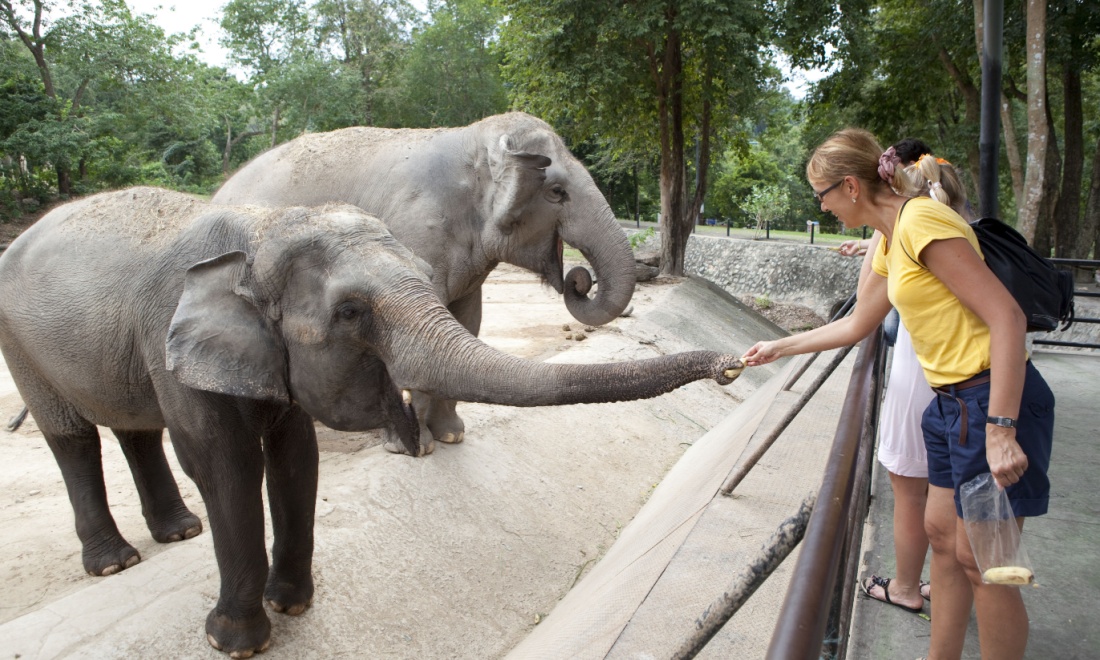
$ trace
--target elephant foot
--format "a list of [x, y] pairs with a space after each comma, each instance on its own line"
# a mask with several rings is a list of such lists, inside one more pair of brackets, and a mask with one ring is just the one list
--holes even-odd
[[[398, 437], [391, 438], [387, 437], [383, 444], [383, 448], [388, 452], [397, 454], [412, 455]], [[423, 437], [420, 446], [421, 452], [417, 457], [422, 457], [432, 453], [434, 450], [434, 441], [430, 439], [424, 442]]]
[[255, 615], [244, 618], [234, 618], [218, 613], [217, 609], [212, 610], [207, 618], [206, 624], [207, 640], [213, 648], [228, 653], [231, 658], [250, 658], [254, 653], [266, 651], [270, 645], [270, 621], [262, 608]]
[[82, 552], [83, 567], [90, 576], [109, 576], [131, 567], [135, 565], [141, 561], [140, 553], [120, 536], [116, 536], [102, 543], [85, 543]]
[[464, 432], [458, 432], [456, 433], [446, 433], [438, 437], [439, 441], [448, 444], [457, 444], [463, 442], [464, 438]]
[[314, 587], [311, 575], [307, 574], [304, 579], [295, 580], [278, 577], [274, 569], [265, 589], [264, 598], [273, 611], [293, 616], [297, 616], [305, 612], [312, 605]]
[[458, 444], [464, 440], [464, 422], [455, 410], [455, 401], [435, 399], [430, 400], [425, 423], [433, 439], [448, 444]]
[[[391, 453], [396, 453], [408, 455], [412, 455], [406, 446], [405, 442], [401, 442], [401, 438], [395, 430], [386, 428], [382, 432], [382, 448]], [[420, 433], [420, 452], [416, 457], [425, 456], [436, 450], [436, 444], [428, 437], [428, 433]]]
[[202, 532], [203, 526], [201, 520], [194, 514], [184, 507], [170, 515], [161, 517], [156, 520], [147, 520], [147, 525], [154, 540], [160, 543], [167, 543], [176, 542], [195, 537]]

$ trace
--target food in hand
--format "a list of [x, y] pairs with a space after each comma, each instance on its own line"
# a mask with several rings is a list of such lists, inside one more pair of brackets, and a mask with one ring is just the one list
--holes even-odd
[[1034, 575], [1032, 571], [1025, 567], [1013, 566], [1001, 566], [988, 569], [982, 575], [983, 582], [990, 584], [1005, 585], [1024, 585], [1031, 584], [1034, 580]]

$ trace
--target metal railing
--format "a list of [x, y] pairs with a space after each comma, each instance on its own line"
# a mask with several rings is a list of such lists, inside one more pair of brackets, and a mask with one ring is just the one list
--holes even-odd
[[768, 659], [795, 659], [816, 660], [822, 657], [844, 657], [854, 592], [846, 587], [856, 575], [863, 524], [869, 504], [871, 465], [883, 381], [884, 345], [880, 329], [861, 343], [815, 508], [809, 522], [799, 559], [790, 578], [789, 586], [767, 654]]
[[[1077, 269], [1096, 270], [1100, 269], [1100, 260], [1094, 260], [1059, 258], [1053, 258], [1049, 260], [1057, 266], [1069, 269]], [[1054, 339], [1034, 339], [1033, 344], [1037, 345], [1079, 348], [1100, 349], [1100, 343], [1066, 341]], [[1100, 298], [1100, 292], [1075, 290], [1074, 298]], [[1073, 323], [1093, 324], [1100, 323], [1100, 318], [1084, 317], [1074, 315]]]

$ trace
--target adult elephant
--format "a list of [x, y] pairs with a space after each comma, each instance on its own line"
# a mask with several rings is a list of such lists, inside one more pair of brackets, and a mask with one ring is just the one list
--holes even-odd
[[[159, 540], [174, 540], [198, 532], [198, 519], [184, 506], [163, 452], [162, 433], [166, 427], [184, 471], [195, 481], [208, 513], [221, 579], [219, 600], [205, 621], [210, 644], [241, 658], [268, 647], [271, 627], [262, 600], [278, 611], [297, 615], [309, 607], [314, 593], [311, 571], [318, 460], [314, 418], [339, 431], [393, 427], [410, 453], [419, 453], [417, 412], [404, 393], [413, 388], [436, 396], [519, 406], [615, 401], [651, 397], [702, 377], [729, 383], [742, 366], [735, 357], [699, 351], [619, 364], [567, 365], [532, 363], [490, 349], [454, 320], [430, 286], [425, 264], [394, 239], [379, 221], [350, 205], [278, 210], [209, 206], [185, 195], [144, 187], [87, 198], [55, 209], [13, 242], [0, 259], [0, 347], [16, 384], [58, 461], [72, 504], [86, 571], [99, 576], [112, 573], [139, 562], [138, 552], [121, 537], [107, 506], [97, 425], [112, 428], [130, 464], [149, 526]], [[266, 475], [274, 537], [270, 571], [265, 547], [262, 484]]]
[[[388, 129], [359, 127], [302, 136], [258, 156], [229, 179], [212, 199], [220, 204], [313, 205], [336, 201], [353, 204], [381, 218], [399, 241], [432, 266], [432, 286], [454, 316], [474, 335], [479, 333], [482, 311], [482, 283], [500, 261], [533, 271], [563, 296], [569, 312], [580, 322], [598, 326], [614, 319], [626, 308], [634, 290], [635, 270], [632, 250], [610, 207], [589, 174], [548, 124], [523, 112], [490, 117], [467, 127], [444, 129]], [[429, 399], [424, 423], [431, 436], [444, 442], [462, 442], [465, 428], [452, 400]], [[563, 277], [563, 241], [580, 250], [595, 270], [598, 286], [593, 297], [588, 296], [593, 280], [586, 269], [577, 267]], [[390, 432], [385, 443], [388, 450], [401, 452], [403, 447]], [[429, 438], [423, 450], [433, 449]]]

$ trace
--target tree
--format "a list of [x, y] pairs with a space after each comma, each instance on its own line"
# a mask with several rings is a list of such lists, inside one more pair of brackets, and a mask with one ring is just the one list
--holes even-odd
[[361, 110], [357, 115], [358, 123], [369, 125], [379, 124], [377, 104], [407, 46], [408, 40], [408, 27], [419, 25], [420, 14], [407, 0], [319, 0], [314, 7], [318, 28], [317, 43], [329, 46], [333, 54], [358, 81]]
[[72, 170], [77, 169], [81, 175], [86, 171], [88, 158], [94, 153], [103, 153], [102, 146], [111, 139], [94, 133], [104, 124], [94, 117], [99, 110], [88, 104], [97, 96], [114, 96], [120, 104], [134, 103], [127, 95], [115, 92], [162, 80], [174, 70], [171, 49], [184, 37], [168, 37], [145, 16], [133, 16], [123, 0], [88, 0], [70, 5], [70, 11], [57, 17], [50, 16], [53, 5], [45, 0], [32, 0], [30, 16], [8, 0], [0, 0], [0, 17], [33, 57], [43, 85], [43, 94], [53, 102], [52, 116], [36, 121], [27, 121], [7, 140], [8, 150], [18, 150], [37, 166], [48, 164], [55, 170], [59, 194], [66, 195], [72, 192]]
[[1017, 228], [1029, 243], [1034, 243], [1040, 215], [1040, 203], [1045, 199], [1044, 184], [1046, 176], [1046, 155], [1052, 138], [1047, 119], [1048, 104], [1046, 84], [1046, 1], [1027, 0], [1027, 70], [1028, 136], [1027, 161], [1023, 202], [1020, 206]]
[[757, 229], [764, 227], [786, 213], [789, 205], [789, 197], [787, 192], [783, 187], [776, 185], [753, 186], [750, 193], [741, 204], [745, 209], [755, 220], [755, 225]]
[[644, 0], [615, 4], [557, 0], [534, 2], [498, 0], [509, 18], [502, 29], [506, 79], [513, 87], [513, 105], [547, 117], [578, 142], [597, 135], [616, 144], [616, 151], [644, 153], [655, 142], [659, 150], [661, 199], [662, 273], [683, 274], [685, 246], [707, 190], [710, 151], [720, 129], [713, 118], [735, 116], [755, 97], [762, 71], [761, 56], [766, 24], [764, 12], [757, 3], [742, 1], [718, 3], [708, 0]]
[[222, 36], [220, 42], [229, 52], [230, 61], [245, 69], [253, 86], [266, 101], [271, 119], [272, 147], [278, 142], [279, 117], [287, 101], [276, 91], [270, 90], [272, 83], [296, 54], [308, 52], [310, 37], [309, 18], [305, 0], [229, 0], [223, 10], [221, 22]]
[[487, 0], [451, 0], [447, 2], [429, 2], [430, 19], [425, 25], [413, 30], [410, 44], [398, 68], [390, 94], [394, 114], [402, 125], [424, 127], [465, 125], [507, 109], [507, 95], [500, 77], [501, 57], [495, 42], [500, 13]]

